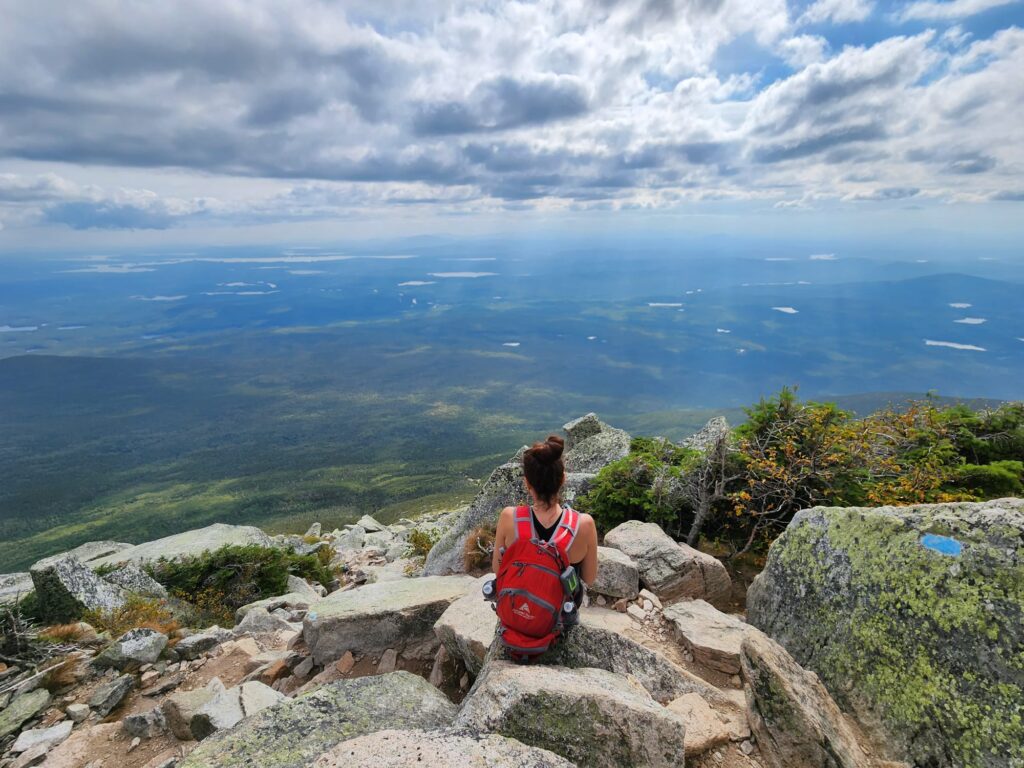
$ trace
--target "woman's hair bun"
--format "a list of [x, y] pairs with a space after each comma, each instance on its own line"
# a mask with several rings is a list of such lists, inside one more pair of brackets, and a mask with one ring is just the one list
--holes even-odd
[[547, 463], [554, 463], [560, 459], [564, 450], [564, 439], [557, 435], [549, 435], [544, 442], [536, 445], [537, 450], [536, 452], [537, 458]]

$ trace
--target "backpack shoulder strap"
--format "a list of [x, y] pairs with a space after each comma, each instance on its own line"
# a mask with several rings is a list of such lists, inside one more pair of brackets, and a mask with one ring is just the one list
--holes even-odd
[[563, 555], [568, 563], [568, 552], [577, 535], [579, 526], [579, 513], [569, 507], [565, 507], [560, 521], [551, 539], [551, 543], [555, 545]]
[[529, 507], [525, 506], [517, 506], [515, 512], [515, 540], [522, 539], [528, 541], [536, 537], [533, 524], [532, 515]]

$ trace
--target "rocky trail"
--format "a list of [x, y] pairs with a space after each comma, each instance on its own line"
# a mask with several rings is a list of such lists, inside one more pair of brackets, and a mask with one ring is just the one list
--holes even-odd
[[[335, 766], [705, 766], [709, 768], [882, 768], [886, 766], [1024, 766], [1019, 740], [1022, 692], [1021, 563], [1024, 500], [873, 510], [809, 510], [794, 520], [749, 592], [748, 614], [736, 612], [733, 583], [719, 559], [674, 541], [655, 525], [631, 520], [607, 532], [599, 552], [599, 574], [577, 624], [539, 664], [519, 665], [508, 662], [495, 638], [496, 616], [479, 591], [486, 576], [466, 575], [458, 558], [470, 530], [521, 493], [516, 456], [496, 470], [468, 510], [386, 526], [370, 517], [330, 533], [315, 525], [303, 536], [272, 537], [246, 526], [213, 526], [137, 546], [102, 541], [40, 562], [26, 575], [0, 576], [0, 584], [34, 587], [38, 600], [72, 602], [91, 608], [115, 606], [131, 593], [160, 594], [140, 565], [239, 543], [316, 552], [328, 547], [343, 579], [331, 592], [292, 575], [287, 592], [241, 607], [232, 627], [180, 628], [166, 634], [144, 626], [110, 638], [80, 626], [69, 672], [58, 679], [0, 663], [0, 768], [197, 768]], [[628, 451], [629, 437], [589, 416], [567, 425], [570, 502], [600, 467]], [[974, 674], [969, 685], [928, 694], [926, 729], [908, 707], [924, 661], [934, 680]], [[958, 716], [985, 711], [1005, 723], [982, 748]], [[965, 548], [956, 560], [921, 543], [940, 529]], [[413, 529], [440, 539], [424, 562], [407, 543]], [[909, 572], [927, 584], [931, 597], [906, 587]], [[913, 626], [899, 620], [911, 603], [918, 612]]]

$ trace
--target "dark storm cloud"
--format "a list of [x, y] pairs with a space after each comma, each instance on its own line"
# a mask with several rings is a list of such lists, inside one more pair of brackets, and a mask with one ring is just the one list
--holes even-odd
[[582, 84], [571, 78], [554, 78], [525, 83], [507, 76], [477, 84], [466, 101], [452, 101], [427, 104], [420, 107], [413, 119], [414, 132], [421, 136], [443, 135], [501, 130], [544, 123], [582, 115], [588, 110], [588, 96]]

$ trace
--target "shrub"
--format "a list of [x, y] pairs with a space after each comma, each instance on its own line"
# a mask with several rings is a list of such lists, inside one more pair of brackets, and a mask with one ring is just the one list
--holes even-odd
[[486, 572], [490, 571], [495, 541], [496, 527], [492, 525], [484, 525], [473, 529], [466, 538], [463, 553], [464, 566], [467, 573], [475, 573]]
[[952, 486], [965, 489], [983, 497], [992, 498], [1020, 495], [1024, 490], [1024, 462], [1012, 460], [1004, 460], [985, 465], [966, 464], [958, 467], [952, 480]]
[[40, 685], [52, 694], [56, 694], [78, 684], [87, 674], [82, 665], [82, 657], [80, 653], [74, 653], [63, 659], [54, 661], [47, 666]]
[[195, 605], [201, 619], [219, 621], [226, 618], [230, 624], [236, 608], [264, 598], [287, 592], [287, 578], [291, 574], [328, 586], [334, 577], [321, 557], [329, 563], [334, 553], [328, 546], [313, 555], [299, 555], [292, 550], [250, 546], [227, 546], [198, 555], [171, 561], [161, 559], [148, 567], [150, 574], [170, 591], [171, 595]]
[[38, 633], [38, 637], [41, 641], [59, 644], [68, 643], [75, 643], [85, 638], [89, 633], [80, 621], [71, 623], [52, 625], [43, 629]]
[[414, 553], [419, 556], [426, 557], [430, 551], [440, 538], [440, 532], [436, 529], [425, 529], [427, 530], [413, 529], [409, 536], [408, 542]]
[[83, 615], [83, 620], [93, 626], [97, 631], [106, 632], [115, 638], [132, 629], [139, 628], [148, 628], [168, 635], [179, 628], [179, 624], [165, 601], [146, 598], [131, 594], [122, 607], [111, 610], [96, 610], [86, 611]]

